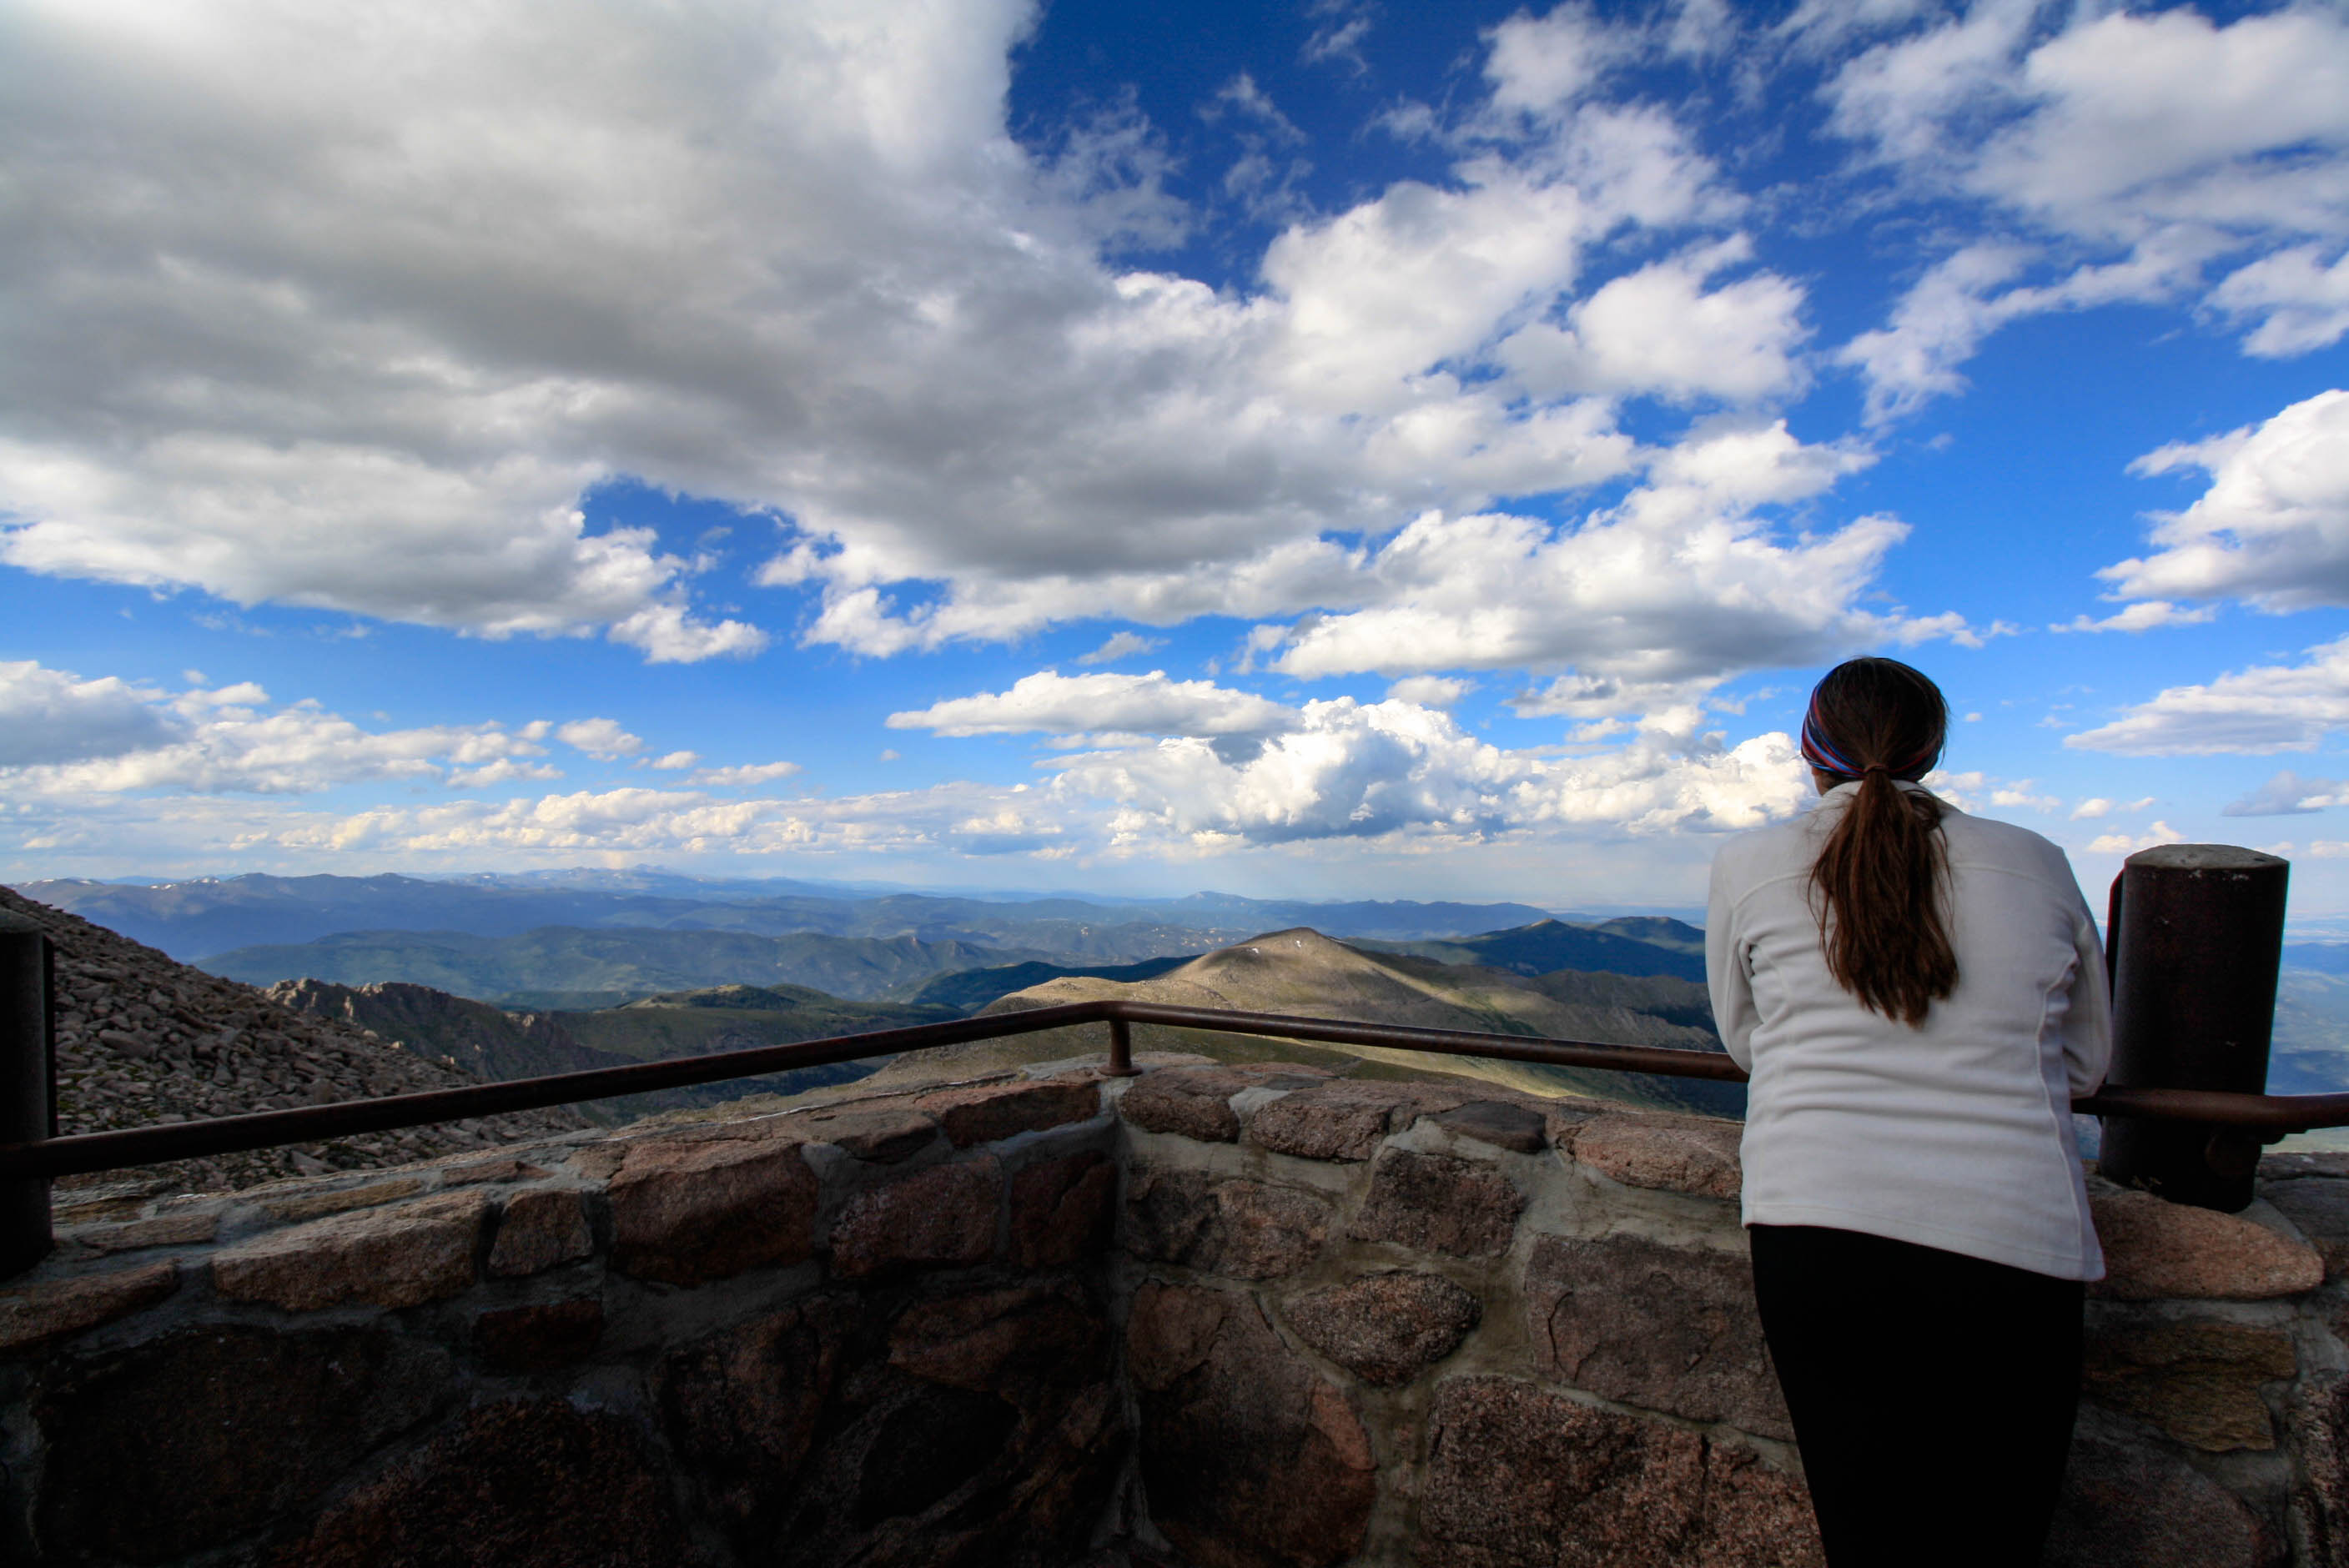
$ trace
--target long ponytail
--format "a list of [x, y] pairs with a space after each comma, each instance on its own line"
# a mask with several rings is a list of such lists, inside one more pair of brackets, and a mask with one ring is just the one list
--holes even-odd
[[1913, 1026], [1922, 1023], [1932, 1002], [1950, 995], [1959, 971], [1949, 933], [1947, 861], [1940, 800], [1927, 791], [1901, 789], [1896, 780], [1915, 781], [1937, 763], [1947, 734], [1948, 705], [1936, 686], [1920, 672], [1895, 660], [1861, 657], [1832, 669], [1814, 691], [1804, 727], [1803, 751], [1814, 768], [1859, 786], [1823, 843], [1810, 874], [1825, 957], [1832, 977], [1868, 1009]]

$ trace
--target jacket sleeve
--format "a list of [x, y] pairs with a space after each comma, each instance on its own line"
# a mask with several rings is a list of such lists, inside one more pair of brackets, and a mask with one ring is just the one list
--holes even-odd
[[1709, 988], [1716, 1031], [1728, 1053], [1742, 1069], [1752, 1071], [1750, 1038], [1758, 1020], [1742, 943], [1733, 926], [1733, 895], [1721, 856], [1713, 862], [1706, 926], [1706, 959]]
[[2076, 966], [2062, 1032], [2063, 1049], [2072, 1097], [2080, 1099], [2103, 1085], [2112, 1049], [2110, 997], [2104, 950], [2084, 900], [2075, 910], [2074, 941]]

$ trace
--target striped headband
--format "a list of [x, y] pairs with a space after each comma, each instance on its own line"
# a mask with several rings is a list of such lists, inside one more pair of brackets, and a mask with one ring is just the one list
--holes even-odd
[[1902, 762], [1861, 765], [1846, 755], [1830, 738], [1819, 714], [1817, 694], [1815, 688], [1802, 728], [1801, 749], [1806, 760], [1814, 768], [1843, 779], [1857, 779], [1874, 768], [1881, 768], [1893, 778], [1912, 782], [1919, 779], [1938, 763], [1944, 742], [1939, 736]]

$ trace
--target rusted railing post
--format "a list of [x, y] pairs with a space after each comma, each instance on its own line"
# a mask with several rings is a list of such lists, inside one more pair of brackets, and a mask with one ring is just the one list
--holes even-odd
[[1141, 1069], [1133, 1064], [1132, 1057], [1131, 1026], [1123, 1017], [1112, 1016], [1107, 1020], [1110, 1035], [1110, 1048], [1107, 1065], [1103, 1070], [1105, 1076], [1124, 1077], [1141, 1076]]
[[[2106, 1082], [2116, 1087], [2264, 1092], [2280, 964], [2289, 864], [2276, 857], [2233, 846], [2179, 844], [2147, 850], [2129, 857], [2115, 887], [2108, 934], [2114, 980], [2114, 1054]], [[2261, 1142], [2256, 1133], [2206, 1124], [2116, 1117], [2105, 1119], [2098, 1168], [2111, 1180], [2147, 1189], [2172, 1201], [2232, 1212], [2250, 1204]]]
[[[51, 946], [45, 929], [28, 917], [0, 911], [0, 1143], [32, 1143], [55, 1136], [55, 1100]], [[0, 1278], [13, 1277], [31, 1268], [52, 1250], [50, 1181], [47, 1177], [0, 1177]]]

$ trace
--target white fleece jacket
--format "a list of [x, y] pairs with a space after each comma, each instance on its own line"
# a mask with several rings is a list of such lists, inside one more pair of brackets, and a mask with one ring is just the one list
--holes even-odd
[[1744, 1222], [1824, 1226], [1883, 1235], [2074, 1280], [2103, 1276], [2068, 1101], [2101, 1084], [2111, 1047], [2106, 972], [2096, 931], [2062, 850], [2030, 830], [1944, 809], [1959, 983], [1917, 1028], [1869, 1013], [1826, 970], [1808, 878], [1823, 834], [1857, 794], [1856, 783], [1833, 789], [1805, 817], [1730, 840], [1713, 860], [1707, 934], [1709, 984], [1719, 1033], [1730, 1054], [1753, 1076], [1743, 1145]]

